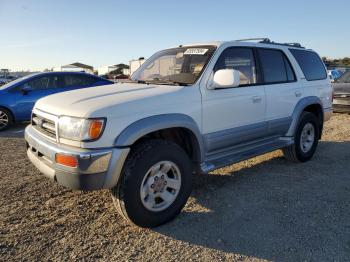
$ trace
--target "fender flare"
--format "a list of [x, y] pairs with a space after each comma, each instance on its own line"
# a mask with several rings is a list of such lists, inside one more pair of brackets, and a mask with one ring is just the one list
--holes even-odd
[[175, 113], [177, 114], [164, 114], [147, 117], [136, 121], [131, 124], [127, 127], [116, 137], [114, 145], [117, 147], [126, 147], [130, 146], [143, 136], [156, 131], [169, 128], [184, 128], [190, 131], [193, 135], [195, 139], [194, 143], [196, 155], [196, 158], [201, 162], [204, 158], [204, 147], [203, 138], [201, 133], [194, 119], [184, 114]]
[[294, 136], [296, 130], [299, 122], [300, 117], [302, 113], [307, 106], [317, 104], [321, 106], [323, 112], [324, 111], [323, 109], [322, 102], [319, 97], [313, 96], [308, 96], [310, 97], [305, 97], [298, 101], [298, 102], [296, 105], [292, 114], [292, 121], [286, 136]]

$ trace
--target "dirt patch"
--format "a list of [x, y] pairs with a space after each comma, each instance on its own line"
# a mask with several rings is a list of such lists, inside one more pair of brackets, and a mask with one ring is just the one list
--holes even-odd
[[197, 175], [192, 195], [184, 210], [174, 221], [153, 230], [141, 229], [128, 224], [116, 214], [108, 191], [84, 192], [68, 190], [51, 182], [40, 174], [28, 161], [25, 154], [24, 138], [0, 137], [0, 165], [1, 169], [0, 182], [0, 261], [25, 260], [47, 260], [60, 261], [76, 259], [113, 261], [128, 260], [141, 260], [145, 261], [164, 260], [176, 261], [185, 260], [273, 260], [294, 261], [298, 260], [329, 261], [349, 261], [350, 249], [350, 115], [335, 114], [325, 127], [324, 135], [315, 156], [310, 162], [302, 164], [290, 163], [283, 158], [281, 151], [272, 152], [216, 171], [208, 175]]

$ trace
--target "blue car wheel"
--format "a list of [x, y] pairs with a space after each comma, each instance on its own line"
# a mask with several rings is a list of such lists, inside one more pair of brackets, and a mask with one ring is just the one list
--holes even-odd
[[0, 131], [2, 131], [8, 128], [12, 124], [13, 120], [11, 113], [7, 110], [2, 108], [0, 108]]

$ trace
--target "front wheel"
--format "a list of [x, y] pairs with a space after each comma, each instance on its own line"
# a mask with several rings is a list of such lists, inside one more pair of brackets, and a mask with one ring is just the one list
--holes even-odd
[[184, 150], [176, 144], [168, 141], [158, 140], [150, 140], [142, 143], [133, 148], [130, 155], [127, 159], [118, 185], [111, 190], [114, 203], [120, 214], [129, 221], [141, 227], [154, 227], [167, 222], [179, 214], [186, 202], [190, 194], [192, 187], [192, 171], [191, 162]]
[[294, 139], [294, 144], [282, 149], [285, 157], [290, 160], [297, 162], [305, 162], [311, 159], [315, 152], [318, 144], [318, 139], [320, 136], [320, 125], [319, 120], [314, 114], [307, 112], [303, 112], [300, 118], [299, 125], [298, 125]]
[[0, 108], [0, 131], [1, 131], [5, 130], [11, 126], [13, 121], [11, 113], [7, 110], [3, 108]]

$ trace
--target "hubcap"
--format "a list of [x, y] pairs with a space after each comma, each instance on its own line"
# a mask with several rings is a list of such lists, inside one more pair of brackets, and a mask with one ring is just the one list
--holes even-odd
[[180, 190], [181, 184], [181, 174], [179, 169], [177, 165], [170, 161], [161, 161], [150, 168], [145, 175], [141, 184], [140, 191], [140, 195], [142, 203], [146, 209], [154, 212], [158, 212], [163, 210], [169, 207], [175, 200]]
[[300, 144], [301, 150], [305, 153], [309, 152], [313, 145], [315, 138], [315, 131], [314, 127], [311, 123], [307, 123], [304, 127], [301, 134]]
[[0, 128], [6, 127], [8, 124], [9, 118], [8, 120], [8, 115], [4, 112], [0, 110]]

